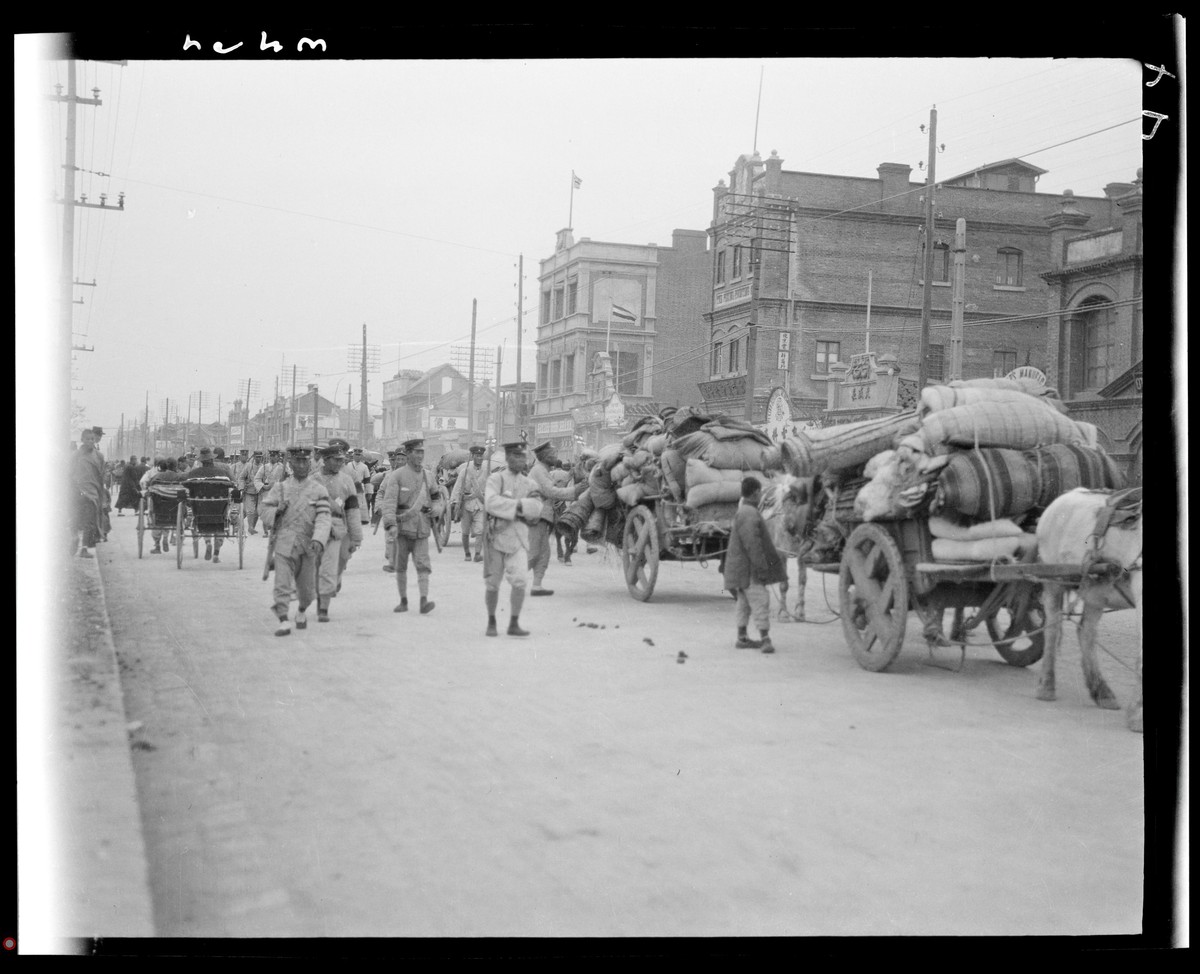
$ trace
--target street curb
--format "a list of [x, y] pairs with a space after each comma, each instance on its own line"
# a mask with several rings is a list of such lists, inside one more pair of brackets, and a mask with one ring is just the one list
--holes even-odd
[[[94, 705], [74, 715], [74, 721], [64, 733], [67, 749], [62, 755], [61, 823], [64, 830], [62, 868], [65, 875], [59, 928], [63, 937], [154, 937], [154, 916], [143, 827], [130, 746], [130, 737], [99, 552], [91, 567], [99, 588], [100, 631], [96, 634], [99, 646], [94, 659], [68, 659], [63, 681], [70, 681], [72, 666], [87, 678]], [[60, 705], [60, 720], [66, 723], [67, 713]]]

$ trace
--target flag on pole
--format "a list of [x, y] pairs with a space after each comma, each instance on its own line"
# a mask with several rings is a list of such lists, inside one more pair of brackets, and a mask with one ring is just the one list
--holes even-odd
[[613, 303], [610, 315], [614, 318], [634, 323], [637, 319], [637, 315], [628, 309]]
[[576, 175], [573, 170], [572, 172], [573, 188], [581, 188], [582, 182], [581, 178]]

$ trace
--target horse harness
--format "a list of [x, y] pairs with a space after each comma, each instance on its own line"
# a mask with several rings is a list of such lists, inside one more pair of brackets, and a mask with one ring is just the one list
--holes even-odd
[[1104, 538], [1110, 528], [1130, 530], [1141, 517], [1143, 501], [1143, 487], [1133, 487], [1108, 493], [1105, 506], [1098, 510], [1095, 527], [1089, 537], [1093, 547], [1085, 556], [1082, 567], [1085, 584], [1099, 582], [1094, 576], [1104, 576], [1130, 607], [1136, 607], [1129, 588], [1130, 572], [1141, 570], [1142, 554], [1140, 550], [1134, 562], [1126, 566], [1103, 555]]

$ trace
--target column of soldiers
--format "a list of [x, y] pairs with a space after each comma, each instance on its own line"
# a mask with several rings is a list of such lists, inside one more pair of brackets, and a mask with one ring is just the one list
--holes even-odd
[[[321, 449], [293, 446], [283, 450], [243, 450], [226, 465], [223, 453], [207, 447], [174, 460], [160, 460], [146, 475], [142, 487], [201, 479], [226, 479], [233, 485], [248, 535], [257, 535], [260, 522], [269, 543], [267, 568], [275, 573], [272, 607], [279, 637], [307, 628], [307, 612], [315, 601], [318, 622], [329, 622], [331, 602], [340, 591], [348, 561], [362, 545], [368, 520], [385, 528], [387, 554], [384, 569], [395, 575], [399, 600], [393, 612], [407, 613], [409, 561], [415, 571], [420, 614], [432, 613], [430, 539], [441, 549], [435, 525], [448, 503], [460, 523], [465, 560], [482, 564], [488, 637], [498, 635], [496, 614], [503, 582], [508, 581], [510, 617], [507, 633], [512, 636], [530, 635], [519, 623], [530, 575], [534, 575], [531, 595], [553, 595], [543, 584], [548, 567], [554, 502], [573, 500], [587, 484], [557, 485], [549, 474], [558, 464], [554, 448], [547, 442], [533, 449], [536, 461], [530, 470], [524, 441], [503, 444], [506, 466], [490, 472], [484, 466], [485, 447], [472, 446], [449, 499], [424, 460], [424, 440], [410, 439], [371, 470], [359, 449], [351, 449], [346, 440], [334, 439]], [[222, 537], [206, 538], [205, 558], [219, 564]], [[170, 531], [154, 529], [154, 553], [169, 551]]]

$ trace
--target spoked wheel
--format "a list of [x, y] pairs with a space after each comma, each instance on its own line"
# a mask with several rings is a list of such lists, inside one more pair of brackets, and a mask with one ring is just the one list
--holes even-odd
[[1031, 665], [1041, 659], [1044, 649], [1045, 610], [1041, 598], [1043, 588], [1035, 583], [1014, 584], [1014, 593], [1001, 604], [995, 613], [985, 620], [989, 635], [998, 653], [1010, 665], [1024, 667]]
[[144, 539], [145, 527], [145, 512], [147, 501], [147, 497], [141, 497], [139, 501], [137, 509], [137, 525], [136, 527], [138, 539], [138, 556], [140, 560], [143, 556]]
[[436, 528], [439, 532], [439, 536], [443, 549], [448, 544], [451, 531], [452, 522], [448, 510], [443, 510]]
[[864, 669], [880, 672], [891, 664], [899, 653], [903, 643], [908, 611], [908, 589], [904, 566], [898, 547], [884, 528], [869, 522], [856, 527], [845, 544], [839, 573], [840, 609], [844, 635], [855, 658]]
[[639, 505], [631, 509], [626, 519], [622, 539], [622, 560], [627, 587], [631, 595], [639, 601], [647, 601], [651, 596], [656, 582], [659, 564], [659, 547], [657, 529], [653, 513], [645, 506]]
[[182, 569], [183, 553], [183, 548], [185, 516], [185, 504], [181, 500], [177, 505], [176, 525], [175, 532], [175, 546], [177, 561], [177, 569]]
[[244, 549], [246, 537], [246, 531], [245, 520], [239, 509], [237, 517], [237, 527], [238, 549], [239, 558], [238, 565], [239, 570], [244, 567]]

